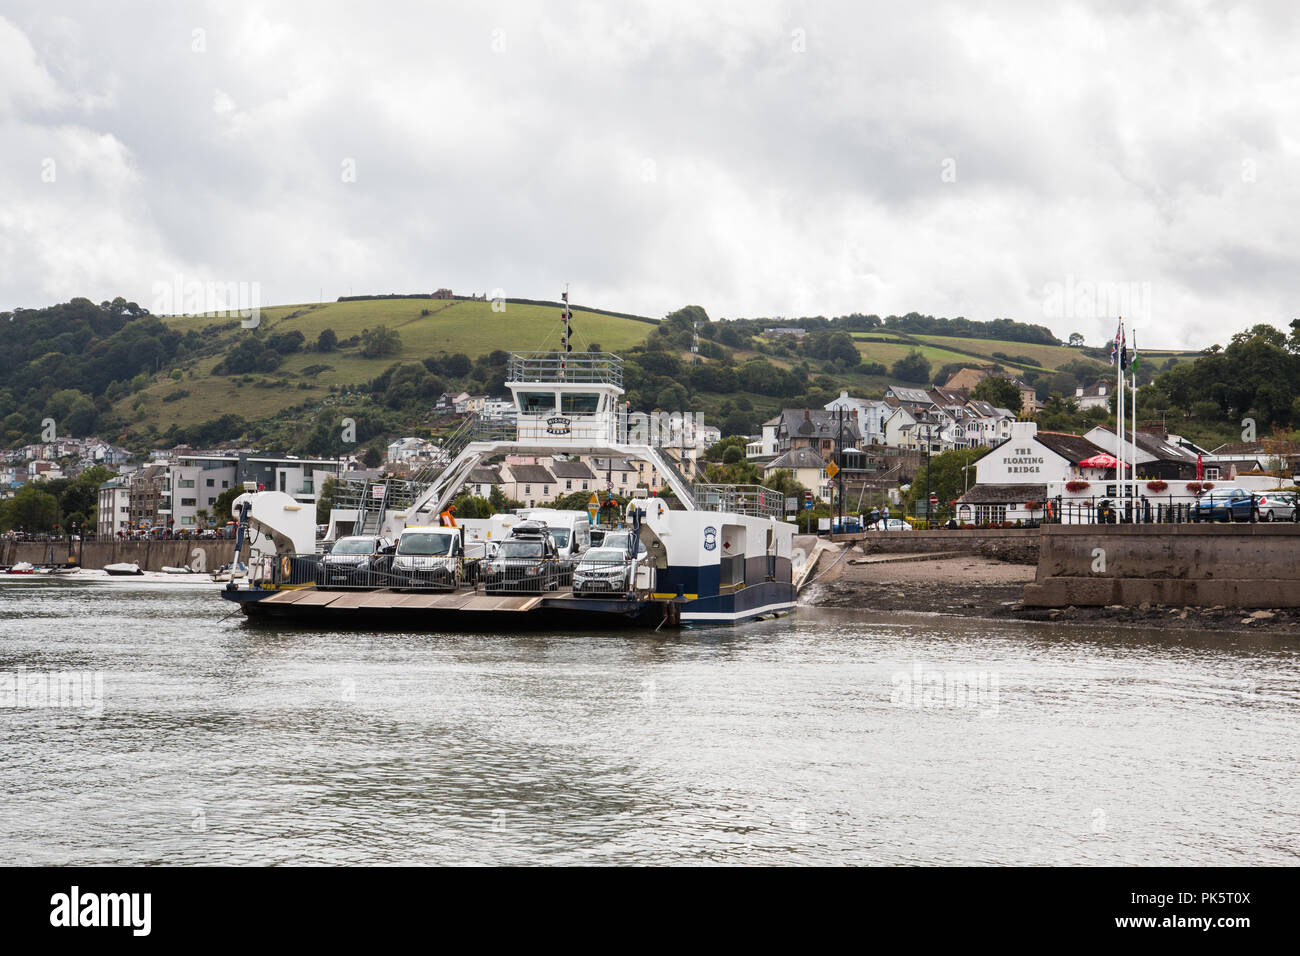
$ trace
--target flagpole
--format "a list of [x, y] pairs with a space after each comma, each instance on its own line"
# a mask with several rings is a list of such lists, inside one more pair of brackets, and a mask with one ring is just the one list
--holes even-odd
[[[1136, 483], [1137, 479], [1136, 472], [1136, 456], [1137, 452], [1136, 437], [1137, 433], [1136, 416], [1137, 409], [1136, 390], [1137, 386], [1136, 377], [1136, 361], [1137, 357], [1136, 332], [1134, 330], [1134, 348], [1133, 359], [1130, 363], [1132, 390], [1131, 394], [1133, 407], [1132, 412], [1133, 468], [1132, 477], [1134, 482], [1133, 491], [1134, 505], [1136, 509], [1137, 500]], [[1135, 511], [1135, 521], [1137, 516]]]
[[1116, 430], [1117, 438], [1116, 454], [1118, 487], [1120, 491], [1120, 501], [1116, 507], [1122, 507], [1123, 495], [1123, 485], [1125, 474], [1124, 437], [1125, 414], [1124, 375], [1120, 350], [1123, 332], [1122, 315], [1119, 322], [1114, 349], [1117, 378], [1117, 394], [1116, 398], [1117, 424]]

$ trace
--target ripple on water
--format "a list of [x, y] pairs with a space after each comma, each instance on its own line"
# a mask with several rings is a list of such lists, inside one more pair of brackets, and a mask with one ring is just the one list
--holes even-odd
[[1295, 863], [1300, 822], [1293, 727], [1300, 710], [1297, 649], [1282, 637], [1157, 632], [819, 610], [736, 629], [704, 629], [657, 635], [624, 633], [500, 635], [322, 633], [247, 627], [209, 590], [77, 586], [42, 583], [0, 589], [0, 670], [32, 674], [69, 670], [103, 676], [103, 713], [66, 708], [4, 708], [0, 834], [14, 862], [53, 863], [1050, 863]]

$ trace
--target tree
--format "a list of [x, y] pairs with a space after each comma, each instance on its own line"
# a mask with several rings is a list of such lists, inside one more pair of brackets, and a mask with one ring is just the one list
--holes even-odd
[[1082, 333], [1076, 332], [1070, 334], [1068, 340], [1068, 344], [1070, 347], [1081, 348], [1085, 346], [1085, 339]]
[[100, 484], [116, 476], [112, 472], [102, 465], [96, 465], [86, 469], [75, 479], [69, 482], [58, 495], [59, 506], [62, 513], [66, 515], [77, 513], [84, 515], [90, 515], [96, 512], [98, 504], [98, 493]]
[[8, 529], [19, 529], [30, 532], [49, 532], [58, 521], [59, 511], [57, 497], [29, 482], [17, 491], [14, 497], [7, 502], [4, 511], [4, 522]]
[[337, 485], [335, 477], [331, 476], [326, 478], [322, 483], [317, 496], [316, 509], [316, 521], [317, 525], [329, 523], [329, 516], [335, 498]]
[[975, 474], [972, 467], [968, 476], [964, 470], [973, 464], [990, 449], [984, 448], [950, 450], [930, 457], [928, 463], [920, 468], [911, 482], [909, 493], [913, 500], [924, 497], [927, 489], [937, 496], [941, 506], [961, 496], [966, 488], [975, 484]]
[[372, 330], [368, 329], [362, 332], [362, 344], [361, 355], [366, 358], [381, 358], [393, 355], [401, 351], [402, 345], [399, 333], [384, 326], [380, 326]]
[[1011, 380], [998, 376], [990, 375], [977, 384], [970, 394], [972, 398], [988, 402], [996, 407], [1008, 409], [1017, 414], [1021, 412], [1021, 394], [1019, 389]]
[[929, 383], [931, 364], [919, 350], [913, 348], [907, 356], [895, 362], [891, 369], [892, 376], [904, 382], [917, 383]]
[[338, 345], [338, 339], [336, 334], [332, 328], [326, 328], [320, 332], [316, 344], [315, 351], [325, 353], [334, 351]]
[[232, 508], [235, 500], [243, 492], [243, 488], [230, 488], [223, 491], [215, 500], [212, 507], [214, 522], [219, 527], [224, 527], [229, 521], [233, 520]]

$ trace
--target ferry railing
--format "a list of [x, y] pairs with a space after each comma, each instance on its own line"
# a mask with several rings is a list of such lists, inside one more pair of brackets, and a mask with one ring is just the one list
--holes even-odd
[[508, 365], [507, 382], [520, 383], [577, 383], [608, 384], [621, 388], [623, 383], [623, 360], [613, 353], [603, 352], [526, 352], [511, 353]]
[[653, 571], [643, 558], [582, 556], [576, 559], [511, 557], [428, 557], [417, 566], [405, 565], [393, 555], [364, 556], [355, 564], [323, 561], [321, 555], [286, 554], [256, 562], [250, 567], [249, 583], [272, 588], [293, 588], [311, 586], [324, 591], [363, 591], [388, 590], [434, 593], [473, 591], [485, 594], [560, 596], [617, 596], [653, 591]]
[[784, 497], [781, 493], [759, 485], [700, 484], [694, 486], [697, 509], [727, 511], [762, 517], [782, 517], [784, 513]]

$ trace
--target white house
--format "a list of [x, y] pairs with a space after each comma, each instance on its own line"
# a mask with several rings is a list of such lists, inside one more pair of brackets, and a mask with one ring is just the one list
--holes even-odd
[[864, 399], [851, 397], [846, 390], [842, 390], [839, 396], [826, 404], [825, 409], [832, 412], [842, 408], [847, 412], [856, 412], [858, 425], [864, 444], [884, 444], [884, 421], [892, 411], [892, 407], [882, 400]]
[[1079, 463], [1105, 451], [1083, 436], [1050, 432], [1039, 433], [1035, 422], [1013, 422], [1009, 439], [989, 451], [975, 465], [976, 484], [958, 500], [957, 519], [966, 523], [1000, 523], [1041, 519], [1048, 494], [1048, 483], [1072, 480], [1095, 480], [1105, 475], [1105, 469], [1085, 469]]
[[1110, 399], [1113, 393], [1106, 381], [1102, 380], [1089, 387], [1078, 386], [1075, 393], [1074, 402], [1080, 410], [1086, 410], [1097, 407], [1108, 409]]

